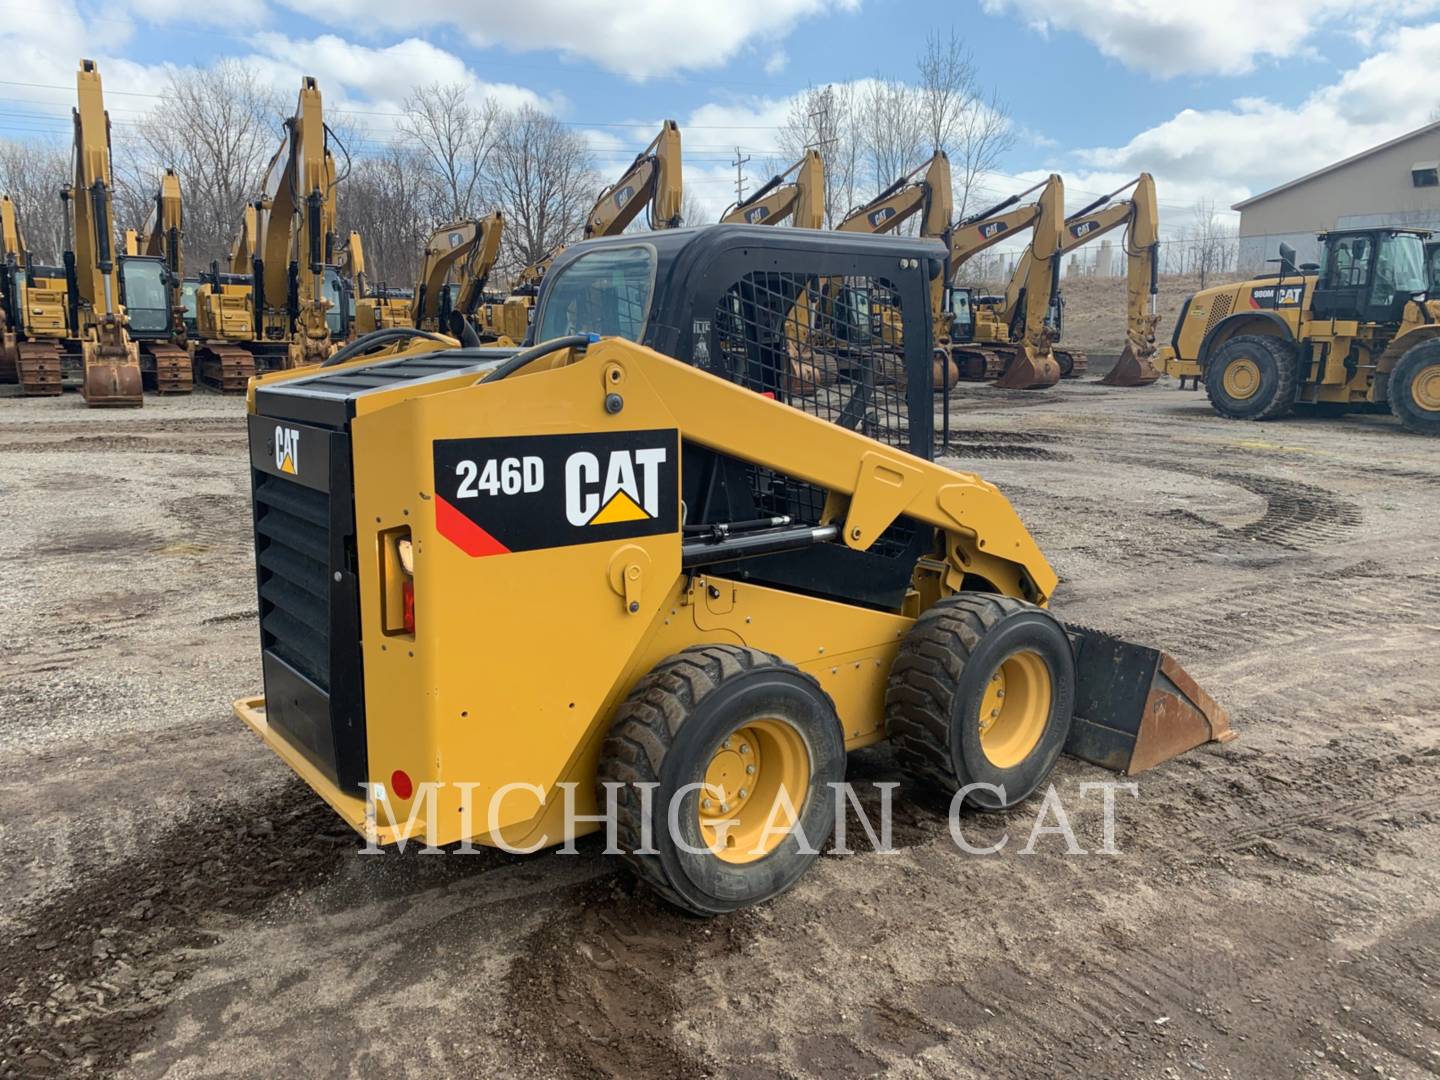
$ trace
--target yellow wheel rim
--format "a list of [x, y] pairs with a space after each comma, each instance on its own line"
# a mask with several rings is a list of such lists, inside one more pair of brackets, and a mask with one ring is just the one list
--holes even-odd
[[1021, 763], [1034, 749], [1044, 732], [1051, 707], [1052, 687], [1049, 669], [1037, 652], [1023, 651], [1012, 655], [1004, 660], [992, 675], [984, 693], [979, 714], [979, 732], [982, 751], [996, 768], [1009, 768]]
[[739, 864], [761, 859], [781, 844], [802, 813], [810, 785], [810, 755], [804, 738], [792, 724], [777, 718], [763, 718], [740, 727], [723, 740], [706, 767], [697, 804], [702, 840], [721, 861]]
[[1258, 392], [1261, 381], [1261, 373], [1258, 364], [1249, 358], [1239, 358], [1228, 364], [1223, 374], [1223, 386], [1226, 394], [1232, 398], [1240, 400], [1248, 399]]
[[1434, 365], [1425, 368], [1418, 372], [1412, 382], [1412, 397], [1416, 406], [1423, 410], [1431, 412], [1440, 412], [1440, 365]]

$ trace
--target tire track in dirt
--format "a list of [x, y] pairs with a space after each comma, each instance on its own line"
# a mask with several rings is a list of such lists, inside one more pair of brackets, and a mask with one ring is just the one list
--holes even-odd
[[525, 961], [513, 965], [507, 984], [511, 1010], [520, 1017], [544, 1067], [550, 1073], [584, 1077], [641, 1076], [692, 1077], [706, 1072], [705, 1064], [684, 1046], [673, 1027], [682, 1009], [698, 1007], [707, 993], [703, 970], [722, 955], [740, 951], [748, 937], [745, 914], [705, 923], [682, 914], [626, 879], [614, 877], [578, 886], [560, 900], [566, 914], [535, 931], [520, 949]]

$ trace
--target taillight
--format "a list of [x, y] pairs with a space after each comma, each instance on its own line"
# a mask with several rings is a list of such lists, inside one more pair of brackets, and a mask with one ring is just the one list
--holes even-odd
[[415, 634], [415, 611], [414, 584], [412, 579], [407, 578], [401, 584], [402, 600], [402, 623], [405, 633]]
[[386, 635], [414, 634], [416, 630], [414, 588], [414, 573], [417, 554], [408, 526], [379, 533], [380, 592], [382, 627]]

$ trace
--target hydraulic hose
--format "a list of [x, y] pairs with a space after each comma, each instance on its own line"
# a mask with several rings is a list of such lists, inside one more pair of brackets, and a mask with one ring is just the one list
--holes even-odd
[[333, 366], [397, 341], [418, 338], [423, 338], [449, 345], [452, 339], [427, 331], [411, 327], [393, 327], [373, 331], [358, 338], [333, 354], [321, 363], [322, 368]]
[[568, 348], [582, 348], [599, 341], [599, 335], [591, 334], [576, 334], [553, 339], [523, 350], [501, 364], [478, 382], [498, 381], [507, 377], [540, 357]]

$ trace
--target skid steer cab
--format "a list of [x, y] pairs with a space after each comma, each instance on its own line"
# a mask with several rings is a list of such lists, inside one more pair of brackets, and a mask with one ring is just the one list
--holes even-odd
[[[1063, 624], [1046, 609], [1058, 579], [1004, 495], [984, 479], [935, 464], [929, 287], [945, 261], [939, 243], [740, 225], [580, 242], [557, 258], [538, 295], [533, 346], [525, 350], [414, 346], [403, 352], [269, 376], [252, 383], [249, 425], [265, 696], [237, 703], [237, 713], [354, 828], [386, 843], [411, 823], [435, 845], [465, 840], [534, 850], [613, 823], [627, 863], [663, 896], [693, 913], [717, 914], [772, 897], [794, 884], [827, 841], [848, 750], [893, 738], [905, 770], [988, 808], [1012, 807], [1035, 792], [1063, 751], [1130, 772], [1228, 734], [1224, 713], [1165, 654]], [[874, 309], [903, 320], [903, 334], [869, 333]]]

